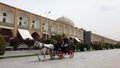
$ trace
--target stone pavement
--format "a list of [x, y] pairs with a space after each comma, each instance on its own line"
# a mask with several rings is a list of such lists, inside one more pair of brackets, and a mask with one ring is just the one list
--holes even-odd
[[16, 58], [12, 58], [0, 59], [0, 68], [120, 68], [120, 49], [115, 49], [111, 50], [104, 50], [98, 51], [82, 52], [76, 52], [74, 57], [71, 59], [72, 58], [68, 58], [70, 57], [66, 55], [64, 59], [61, 60], [56, 56], [54, 60], [50, 60], [49, 57], [49, 55], [47, 55], [45, 62], [38, 61], [38, 60], [36, 56], [22, 57]]

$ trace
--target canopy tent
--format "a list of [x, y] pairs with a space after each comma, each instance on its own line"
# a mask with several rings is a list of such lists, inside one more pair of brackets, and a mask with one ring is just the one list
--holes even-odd
[[18, 29], [18, 31], [20, 34], [23, 40], [30, 39], [30, 40], [34, 40], [32, 36], [31, 35], [28, 30], [22, 29]]

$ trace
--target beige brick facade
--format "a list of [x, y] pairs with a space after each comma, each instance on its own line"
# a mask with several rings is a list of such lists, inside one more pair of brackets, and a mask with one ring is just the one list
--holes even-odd
[[[1, 14], [0, 23], [0, 28], [8, 29], [9, 28], [13, 33], [13, 37], [15, 37], [16, 36], [18, 32], [16, 31], [19, 29], [23, 29], [30, 30], [28, 31], [32, 34], [31, 35], [36, 32], [41, 38], [42, 36], [43, 38], [44, 34], [49, 34], [49, 28], [51, 29], [51, 33], [54, 34], [61, 34], [66, 33], [64, 34], [68, 37], [77, 37], [82, 40], [83, 40], [83, 30], [80, 29], [82, 28], [78, 28], [70, 25], [63, 22], [59, 22], [51, 19], [46, 18], [42, 16], [32, 13], [16, 8], [2, 3], [0, 3], [0, 16]], [[4, 16], [5, 18], [3, 22], [3, 20]], [[10, 23], [8, 22], [11, 21]]]
[[94, 42], [92, 43], [96, 42], [109, 43], [113, 44], [117, 44], [117, 41], [104, 37], [94, 33], [91, 33], [91, 42]]
[[[55, 20], [49, 19], [45, 17], [29, 12], [13, 7], [2, 3], [0, 3], [0, 30], [3, 31], [5, 31], [2, 29], [8, 29], [8, 33], [10, 33], [9, 31], [13, 32], [12, 33], [8, 35], [15, 38], [18, 32], [18, 29], [23, 29], [30, 30], [28, 31], [32, 34], [31, 35], [35, 33], [37, 33], [41, 38], [44, 37], [45, 39], [47, 33], [48, 36], [49, 32], [49, 27], [51, 30], [52, 35], [55, 34], [59, 34], [66, 33], [64, 34], [68, 37], [76, 37], [80, 39], [82, 41], [84, 41], [84, 29], [75, 27], [71, 25], [67, 24], [63, 22], [60, 22]], [[116, 44], [116, 41], [102, 36], [92, 33], [91, 34], [91, 42], [95, 42], [93, 41], [97, 42], [101, 41], [109, 43], [113, 43]], [[4, 36], [6, 34], [7, 36], [7, 33], [3, 33], [1, 32]]]

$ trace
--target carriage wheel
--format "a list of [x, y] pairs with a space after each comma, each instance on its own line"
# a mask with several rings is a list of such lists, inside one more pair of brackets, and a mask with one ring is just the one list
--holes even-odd
[[54, 51], [51, 49], [49, 51], [50, 55], [50, 59], [54, 59], [55, 57]]
[[58, 59], [63, 59], [64, 55], [63, 52], [59, 52], [58, 57], [60, 58]]
[[74, 51], [71, 47], [69, 57], [72, 58], [73, 58], [74, 54]]

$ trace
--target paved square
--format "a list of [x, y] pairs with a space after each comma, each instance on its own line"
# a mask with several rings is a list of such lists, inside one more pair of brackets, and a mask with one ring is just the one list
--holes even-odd
[[45, 62], [38, 61], [37, 56], [33, 56], [25, 57], [14, 58], [0, 59], [0, 68], [120, 68], [119, 63], [120, 65], [120, 49], [115, 49], [111, 50], [104, 50], [98, 51], [82, 52], [76, 52], [74, 57], [71, 59], [72, 58], [68, 58], [70, 57], [66, 55], [64, 59], [60, 60], [56, 55], [56, 58], [53, 60], [51, 60], [49, 59], [49, 55], [47, 55]]

